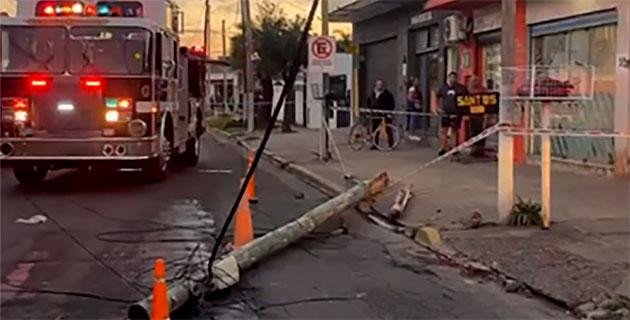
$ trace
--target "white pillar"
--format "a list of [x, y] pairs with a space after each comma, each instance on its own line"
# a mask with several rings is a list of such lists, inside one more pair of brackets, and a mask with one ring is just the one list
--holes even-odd
[[[630, 59], [630, 41], [627, 40], [630, 33], [630, 1], [624, 0], [617, 0], [617, 7], [618, 18], [617, 27], [617, 54], [615, 62], [617, 63], [616, 73], [615, 111], [614, 118], [614, 131], [630, 132], [630, 69], [621, 65], [620, 61], [624, 59]], [[630, 139], [618, 138], [615, 141], [615, 170], [618, 175], [630, 174], [630, 167], [628, 164], [630, 157]]]

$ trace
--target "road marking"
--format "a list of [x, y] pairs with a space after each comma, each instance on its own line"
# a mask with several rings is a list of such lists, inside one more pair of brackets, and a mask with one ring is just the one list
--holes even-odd
[[229, 169], [199, 169], [198, 171], [199, 173], [216, 174], [231, 174], [233, 170]]

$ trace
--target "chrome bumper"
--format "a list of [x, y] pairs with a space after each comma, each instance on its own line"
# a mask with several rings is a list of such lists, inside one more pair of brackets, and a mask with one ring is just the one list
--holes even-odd
[[[76, 138], [0, 138], [0, 160], [40, 161], [60, 161], [69, 160], [73, 161], [92, 160], [104, 160], [109, 161], [124, 160], [143, 160], [152, 158], [158, 156], [159, 142], [157, 135], [152, 137], [138, 138], [109, 138], [105, 137], [87, 138], [80, 139]], [[112, 153], [107, 152], [108, 146], [112, 148]], [[12, 148], [11, 152], [5, 152]]]

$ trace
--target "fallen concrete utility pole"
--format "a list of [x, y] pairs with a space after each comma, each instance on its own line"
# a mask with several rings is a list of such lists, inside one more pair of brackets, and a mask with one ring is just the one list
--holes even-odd
[[411, 186], [407, 186], [399, 191], [391, 208], [389, 213], [391, 218], [395, 219], [399, 219], [406, 208], [409, 201], [413, 196], [411, 192]]
[[[371, 180], [359, 183], [350, 189], [309, 211], [297, 219], [261, 237], [234, 251], [213, 265], [213, 276], [210, 283], [205, 283], [207, 290], [212, 291], [222, 290], [238, 283], [240, 277], [240, 273], [246, 270], [256, 263], [296, 242], [313, 231], [324, 222], [334, 216], [343, 212], [363, 200], [373, 198], [384, 191], [389, 181], [387, 174], [383, 173]], [[199, 297], [201, 292], [200, 284], [190, 281], [182, 281], [169, 286], [168, 294], [170, 303], [170, 312], [175, 311], [184, 304], [192, 297]], [[152, 295], [128, 307], [128, 319], [149, 319], [151, 307]]]

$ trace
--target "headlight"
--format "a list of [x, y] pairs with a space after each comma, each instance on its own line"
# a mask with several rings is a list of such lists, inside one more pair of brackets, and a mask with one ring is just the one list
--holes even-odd
[[145, 135], [147, 131], [147, 125], [143, 120], [139, 119], [131, 120], [128, 124], [128, 129], [130, 136], [135, 137], [141, 137]]

